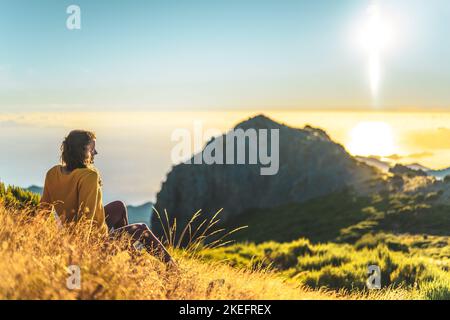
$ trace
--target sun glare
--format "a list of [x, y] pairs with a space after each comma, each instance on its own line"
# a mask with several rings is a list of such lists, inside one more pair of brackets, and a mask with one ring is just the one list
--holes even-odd
[[388, 156], [396, 153], [396, 149], [394, 141], [394, 137], [392, 129], [390, 125], [384, 122], [360, 122], [351, 130], [349, 136], [350, 138], [347, 147], [348, 151], [353, 155], [368, 156], [372, 155], [381, 156]]
[[393, 28], [390, 22], [382, 12], [380, 6], [374, 1], [368, 8], [366, 18], [362, 27], [358, 35], [358, 39], [360, 44], [368, 54], [368, 68], [370, 88], [372, 96], [375, 102], [378, 94], [380, 84], [381, 72], [381, 60], [383, 52], [392, 44], [393, 36]]

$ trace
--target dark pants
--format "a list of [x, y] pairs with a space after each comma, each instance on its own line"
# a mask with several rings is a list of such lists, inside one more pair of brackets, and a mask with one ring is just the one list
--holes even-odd
[[122, 201], [115, 201], [104, 206], [107, 226], [110, 231], [114, 227], [113, 235], [119, 236], [124, 233], [126, 233], [130, 235], [136, 247], [142, 246], [149, 252], [157, 254], [164, 262], [168, 262], [172, 260], [171, 256], [163, 245], [151, 231], [146, 224], [141, 224], [139, 223], [128, 225], [128, 216], [126, 207]]

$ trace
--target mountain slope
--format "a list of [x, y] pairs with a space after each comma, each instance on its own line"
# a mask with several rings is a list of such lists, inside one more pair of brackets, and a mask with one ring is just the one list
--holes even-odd
[[341, 234], [341, 230], [350, 227], [370, 218], [370, 214], [363, 209], [370, 205], [371, 201], [369, 197], [358, 197], [347, 191], [342, 191], [315, 198], [302, 203], [292, 203], [283, 205], [275, 208], [257, 209], [249, 209], [245, 211], [241, 215], [234, 217], [225, 223], [225, 227], [230, 230], [244, 225], [248, 227], [232, 235], [235, 241], [250, 241], [258, 243], [269, 241], [286, 242], [295, 240], [301, 237], [306, 238], [315, 243], [322, 242], [335, 241]]
[[385, 233], [419, 235], [450, 236], [450, 203], [445, 193], [426, 190], [418, 192], [406, 193], [399, 193], [391, 192], [369, 196], [358, 196], [347, 191], [338, 192], [309, 200], [303, 203], [291, 203], [274, 208], [256, 209], [251, 209], [225, 223], [224, 227], [229, 230], [245, 225], [249, 227], [232, 235], [235, 241], [249, 241], [259, 243], [267, 241], [287, 242], [303, 237], [314, 243], [323, 242], [338, 242], [355, 243], [368, 234]]

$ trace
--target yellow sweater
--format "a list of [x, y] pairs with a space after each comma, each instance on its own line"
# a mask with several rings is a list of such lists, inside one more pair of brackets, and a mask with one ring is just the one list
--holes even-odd
[[107, 232], [107, 227], [105, 221], [105, 214], [102, 202], [102, 192], [98, 172], [90, 168], [82, 168], [76, 169], [69, 173], [63, 173], [61, 165], [56, 165], [47, 172], [45, 180], [43, 195], [41, 199], [41, 204], [50, 204], [54, 206], [55, 210], [62, 222], [77, 221], [84, 217], [92, 220], [96, 226], [100, 227], [102, 232]]

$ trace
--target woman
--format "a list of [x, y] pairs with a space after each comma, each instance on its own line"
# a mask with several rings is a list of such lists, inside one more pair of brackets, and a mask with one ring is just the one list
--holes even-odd
[[70, 132], [61, 145], [61, 165], [56, 165], [47, 172], [43, 194], [41, 201], [42, 207], [53, 207], [62, 222], [78, 221], [84, 218], [90, 219], [95, 227], [101, 232], [116, 235], [127, 233], [132, 237], [134, 246], [138, 248], [145, 248], [149, 251], [157, 254], [164, 262], [176, 265], [168, 252], [145, 224], [128, 224], [127, 209], [121, 201], [116, 201], [103, 206], [102, 201], [101, 179], [99, 173], [93, 166], [94, 158], [97, 154], [96, 147], [96, 137], [94, 133], [82, 130], [75, 130]]

